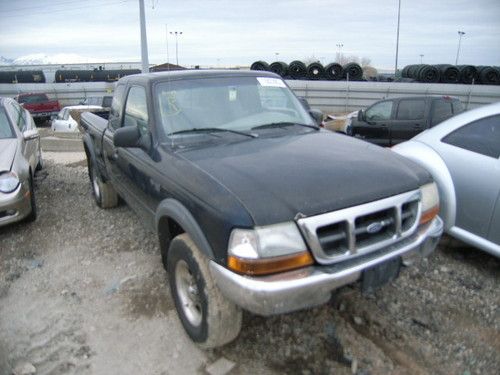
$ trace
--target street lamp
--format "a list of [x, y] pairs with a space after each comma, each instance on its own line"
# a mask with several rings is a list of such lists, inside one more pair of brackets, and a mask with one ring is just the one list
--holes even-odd
[[276, 60], [274, 61], [278, 61], [279, 52], [275, 52]]
[[175, 35], [176, 49], [176, 65], [179, 65], [178, 58], [178, 36], [183, 34], [183, 32], [181, 31], [174, 31], [169, 33], [172, 35]]
[[457, 52], [455, 65], [458, 65], [459, 54], [460, 52], [461, 42], [462, 36], [466, 33], [462, 31], [458, 31], [459, 37], [458, 47]]
[[343, 46], [343, 44], [341, 43], [337, 43], [336, 45], [339, 51], [338, 54], [338, 59], [337, 57], [338, 63], [341, 63], [341, 57], [342, 59], [341, 50]]
[[420, 54], [420, 64], [424, 63], [423, 62], [423, 60], [424, 54]]
[[395, 67], [395, 73], [394, 71], [395, 76], [397, 75], [398, 61], [399, 43], [400, 24], [400, 16], [401, 4], [401, 0], [398, 0], [398, 12], [397, 31], [397, 37], [396, 48]]

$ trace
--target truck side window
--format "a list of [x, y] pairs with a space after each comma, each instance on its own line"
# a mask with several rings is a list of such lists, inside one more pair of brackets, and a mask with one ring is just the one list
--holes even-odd
[[146, 93], [144, 88], [139, 86], [133, 86], [129, 91], [125, 107], [125, 112], [123, 122], [123, 126], [137, 126], [142, 135], [147, 134], [148, 130], [148, 119], [147, 102]]
[[123, 107], [123, 99], [124, 95], [125, 87], [124, 85], [118, 85], [115, 90], [112, 101], [111, 106], [109, 117], [109, 126], [115, 130], [121, 126], [120, 122], [120, 118], [121, 114], [120, 112]]
[[451, 133], [442, 139], [442, 142], [490, 157], [496, 158], [500, 158], [500, 115], [497, 115], [481, 119], [466, 125], [465, 125]]
[[447, 119], [453, 115], [451, 102], [439, 99], [433, 101], [432, 108], [432, 113], [431, 126], [437, 125]]
[[386, 120], [390, 120], [392, 112], [393, 105], [393, 101], [384, 101], [374, 105], [368, 109], [367, 108], [366, 115], [366, 119], [369, 121]]
[[456, 114], [460, 113], [464, 111], [464, 108], [462, 104], [459, 100], [454, 100], [452, 103], [453, 113]]
[[396, 119], [401, 120], [419, 120], [424, 118], [425, 108], [425, 100], [421, 99], [406, 99], [400, 101], [398, 107]]

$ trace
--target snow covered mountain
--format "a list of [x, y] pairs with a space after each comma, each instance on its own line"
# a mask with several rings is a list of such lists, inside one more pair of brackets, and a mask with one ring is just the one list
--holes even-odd
[[61, 53], [49, 55], [42, 53], [36, 53], [19, 57], [15, 59], [10, 59], [0, 56], [0, 65], [37, 65], [60, 64], [88, 63], [95, 63], [100, 61], [94, 58], [89, 58], [72, 53]]
[[11, 65], [13, 63], [13, 59], [9, 59], [2, 56], [0, 56], [0, 66]]

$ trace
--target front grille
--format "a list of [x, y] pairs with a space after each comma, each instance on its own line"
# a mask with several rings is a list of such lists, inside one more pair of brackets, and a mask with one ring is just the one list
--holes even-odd
[[412, 234], [417, 227], [420, 215], [420, 192], [417, 190], [385, 199], [316, 216], [299, 219], [298, 224], [311, 249], [316, 260], [323, 264], [330, 264], [371, 252], [394, 243]]

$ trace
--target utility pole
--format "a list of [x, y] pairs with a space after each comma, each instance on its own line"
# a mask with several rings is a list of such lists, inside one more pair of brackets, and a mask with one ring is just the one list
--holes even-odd
[[175, 35], [176, 49], [176, 65], [179, 65], [178, 56], [178, 36], [183, 34], [183, 32], [181, 31], [172, 31], [174, 32], [170, 32], [170, 34]]
[[168, 28], [167, 24], [165, 24], [166, 36], [166, 47], [167, 61], [167, 65], [169, 62], [169, 53], [168, 36]]
[[142, 69], [142, 73], [148, 73], [149, 71], [148, 51], [147, 42], [146, 28], [145, 19], [145, 15], [144, 0], [139, 0], [140, 16], [141, 41], [141, 51]]
[[462, 36], [466, 33], [462, 31], [458, 31], [459, 37], [458, 47], [457, 52], [455, 65], [458, 65], [459, 54], [460, 52], [461, 42]]
[[397, 32], [396, 53], [395, 60], [395, 73], [394, 71], [395, 76], [397, 75], [398, 63], [399, 44], [400, 23], [400, 16], [401, 4], [401, 0], [398, 0], [398, 13]]
[[424, 63], [423, 62], [423, 60], [424, 54], [420, 54], [420, 64]]

